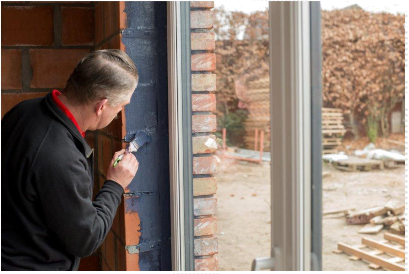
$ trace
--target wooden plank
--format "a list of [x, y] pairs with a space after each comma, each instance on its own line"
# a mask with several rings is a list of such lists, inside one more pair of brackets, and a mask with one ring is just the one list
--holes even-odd
[[356, 256], [350, 256], [349, 259], [353, 261], [357, 261], [361, 259], [362, 258], [360, 258]]
[[370, 224], [366, 224], [358, 233], [363, 234], [374, 234], [378, 233], [382, 230], [384, 226], [383, 224], [377, 225]]
[[405, 267], [396, 263], [390, 261], [378, 256], [370, 254], [370, 253], [351, 246], [347, 244], [342, 243], [338, 243], [338, 249], [348, 254], [359, 257], [374, 264], [378, 265], [384, 268], [395, 271], [404, 271]]
[[370, 265], [369, 263], [369, 268], [376, 270], [380, 269], [381, 267], [381, 266], [371, 263]]
[[362, 238], [362, 243], [366, 245], [393, 255], [397, 256], [401, 258], [405, 258], [405, 254], [404, 250], [401, 250], [395, 247], [379, 242], [376, 241], [368, 238]]
[[379, 255], [385, 253], [383, 251], [379, 250], [373, 250], [375, 251], [371, 251], [370, 254], [373, 255]]
[[386, 139], [387, 142], [401, 146], [403, 146], [404, 148], [405, 144], [404, 142], [401, 142], [393, 140]]
[[399, 221], [396, 222], [389, 227], [389, 229], [392, 233], [402, 235], [406, 234], [405, 233], [405, 227], [403, 223]]
[[394, 257], [390, 259], [389, 260], [389, 261], [395, 263], [399, 263], [404, 261], [404, 258]]
[[387, 240], [395, 242], [400, 244], [404, 246], [405, 248], [405, 238], [397, 235], [395, 235], [391, 233], [386, 232], [384, 235], [384, 238]]
[[338, 249], [335, 250], [331, 251], [336, 254], [340, 254], [344, 252]]
[[386, 208], [391, 211], [393, 215], [398, 215], [402, 214], [405, 210], [405, 206], [404, 202], [400, 202], [399, 200], [394, 199], [389, 201], [385, 204], [385, 206]]
[[326, 211], [322, 214], [324, 215], [335, 214], [341, 213], [345, 213], [346, 214], [350, 212], [348, 211], [352, 211], [356, 209], [354, 208], [347, 208], [343, 209], [339, 209]]

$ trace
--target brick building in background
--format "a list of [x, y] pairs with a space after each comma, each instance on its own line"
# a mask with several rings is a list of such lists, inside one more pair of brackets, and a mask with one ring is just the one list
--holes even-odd
[[[128, 53], [137, 65], [140, 75], [140, 82], [129, 106], [122, 110], [121, 115], [106, 128], [93, 132], [87, 132], [86, 139], [95, 152], [94, 196], [105, 180], [106, 170], [114, 152], [126, 147], [122, 140], [129, 131], [154, 124], [155, 129], [149, 149], [150, 153], [141, 153], [140, 170], [126, 192], [118, 209], [112, 228], [97, 253], [81, 261], [80, 270], [171, 270], [170, 228], [168, 147], [166, 42], [166, 2], [2, 2], [1, 73], [1, 117], [15, 105], [24, 100], [41, 97], [55, 89], [63, 90], [70, 74], [79, 60], [91, 51], [101, 49], [120, 49]], [[194, 216], [194, 250], [196, 270], [217, 270], [217, 240], [214, 236], [216, 229], [216, 199], [213, 195], [216, 191], [214, 150], [205, 145], [206, 140], [216, 137], [212, 133], [216, 131], [216, 99], [215, 95], [216, 85], [213, 25], [213, 2], [191, 2], [192, 119]], [[159, 167], [151, 174], [151, 165]], [[162, 154], [163, 158], [157, 159]], [[144, 183], [149, 179], [149, 184]]]

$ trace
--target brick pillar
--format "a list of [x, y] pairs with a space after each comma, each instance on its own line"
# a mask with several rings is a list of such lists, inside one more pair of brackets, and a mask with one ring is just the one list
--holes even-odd
[[[94, 15], [95, 25], [94, 31], [95, 43], [95, 50], [106, 49], [119, 49], [125, 52], [125, 47], [122, 41], [122, 36], [121, 31], [125, 28], [126, 20], [126, 15], [124, 12], [124, 2], [117, 2], [95, 2], [95, 11]], [[124, 108], [118, 115], [118, 118], [113, 120], [106, 128], [93, 132], [95, 141], [95, 168], [96, 172], [94, 190], [94, 194], [101, 188], [106, 179], [106, 173], [110, 162], [115, 152], [125, 148], [125, 144], [120, 141], [125, 135], [125, 121]], [[124, 207], [124, 197], [118, 209], [112, 227], [100, 249], [102, 270], [121, 271], [128, 270], [127, 263], [127, 253], [125, 248], [126, 238], [126, 233]]]
[[215, 135], [213, 134], [217, 129], [215, 112], [216, 110], [216, 97], [214, 93], [216, 90], [216, 74], [214, 74], [216, 67], [216, 59], [214, 51], [215, 47], [215, 36], [212, 31], [214, 18], [214, 13], [211, 9], [215, 6], [213, 1], [191, 1], [191, 59], [192, 81], [192, 113], [193, 151], [194, 217], [194, 239], [195, 271], [209, 271], [218, 270], [218, 262], [215, 256], [218, 252], [218, 244], [217, 239], [214, 235], [217, 227], [217, 220], [215, 216], [217, 205], [217, 201], [214, 195], [216, 192], [216, 178], [213, 176], [216, 171], [216, 160], [213, 154], [217, 148]]

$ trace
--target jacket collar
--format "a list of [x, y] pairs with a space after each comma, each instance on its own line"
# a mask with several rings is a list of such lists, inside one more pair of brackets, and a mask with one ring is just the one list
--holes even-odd
[[91, 147], [87, 144], [85, 140], [81, 135], [77, 128], [74, 124], [67, 116], [55, 103], [52, 98], [52, 93], [50, 92], [44, 97], [43, 101], [44, 101], [46, 106], [54, 115], [69, 131], [74, 137], [80, 141], [83, 146], [84, 151], [85, 155], [87, 158], [91, 155], [92, 151]]

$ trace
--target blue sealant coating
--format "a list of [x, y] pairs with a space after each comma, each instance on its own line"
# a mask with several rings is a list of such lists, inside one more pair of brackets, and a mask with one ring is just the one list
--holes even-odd
[[139, 83], [129, 105], [125, 106], [126, 126], [126, 132], [130, 135], [142, 130], [149, 134], [151, 138], [149, 143], [139, 149], [135, 155], [139, 162], [139, 168], [137, 174], [129, 186], [130, 192], [136, 194], [126, 201], [126, 209], [138, 213], [141, 224], [140, 228], [135, 227], [135, 232], [140, 229], [141, 233], [139, 244], [158, 242], [163, 243], [160, 248], [144, 251], [139, 254], [139, 265], [141, 270], [171, 270], [170, 221], [170, 194], [169, 171], [168, 103], [167, 60], [167, 44], [166, 25], [167, 19], [166, 2], [147, 2], [125, 2], [125, 9], [128, 28], [124, 30], [122, 41], [126, 47], [126, 52], [136, 64], [139, 75]]

